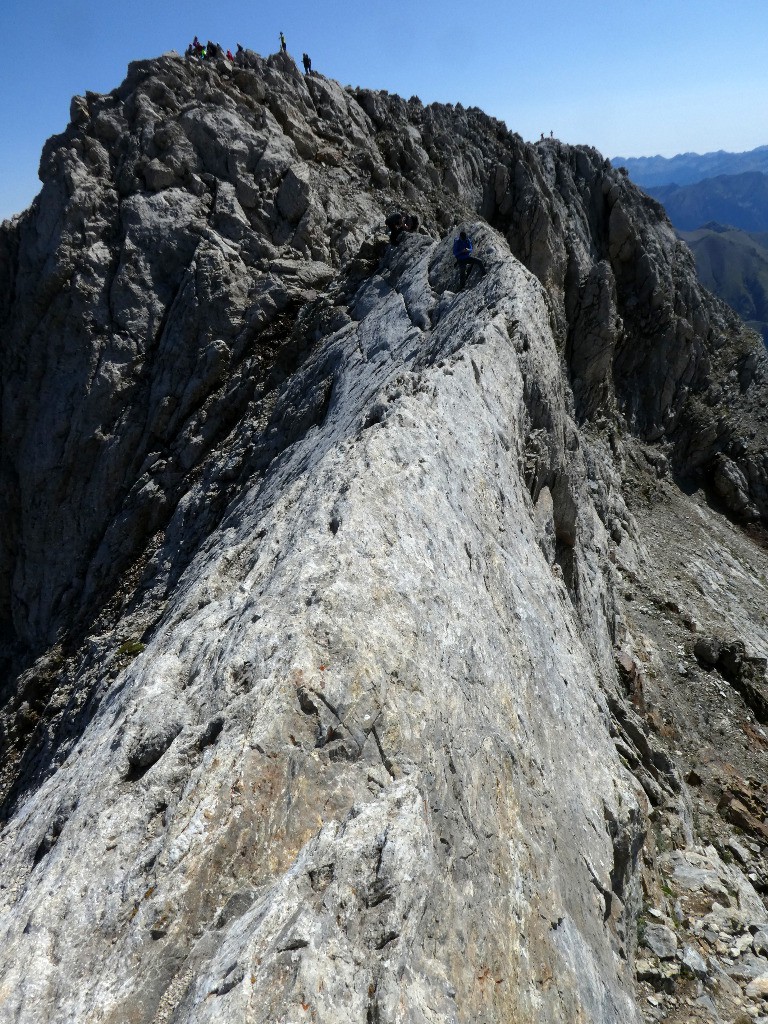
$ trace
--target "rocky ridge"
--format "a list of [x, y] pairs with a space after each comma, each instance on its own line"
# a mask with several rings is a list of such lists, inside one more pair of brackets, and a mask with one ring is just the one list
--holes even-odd
[[[133, 65], [119, 90], [73, 100], [71, 126], [45, 146], [41, 194], [27, 213], [0, 230], [3, 515], [2, 856], [3, 1011], [9, 1020], [194, 1021], [542, 1021], [721, 1020], [760, 1017], [767, 973], [763, 806], [767, 558], [759, 543], [768, 511], [765, 353], [732, 313], [697, 286], [692, 260], [658, 206], [592, 150], [547, 141], [531, 147], [481, 111], [409, 101], [299, 74], [290, 57], [246, 54], [241, 63], [196, 64], [171, 55]], [[457, 293], [450, 247], [455, 222], [468, 225], [490, 271], [478, 285]], [[423, 230], [387, 250], [379, 229], [393, 205], [418, 212]]]

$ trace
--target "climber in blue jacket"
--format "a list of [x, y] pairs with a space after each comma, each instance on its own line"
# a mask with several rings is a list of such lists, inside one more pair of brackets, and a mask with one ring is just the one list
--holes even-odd
[[480, 270], [481, 275], [485, 275], [485, 268], [483, 262], [472, 255], [473, 251], [473, 245], [471, 240], [465, 231], [461, 231], [458, 237], [454, 239], [453, 248], [453, 254], [457, 261], [459, 269], [459, 286], [461, 290], [464, 286], [473, 266], [478, 266]]

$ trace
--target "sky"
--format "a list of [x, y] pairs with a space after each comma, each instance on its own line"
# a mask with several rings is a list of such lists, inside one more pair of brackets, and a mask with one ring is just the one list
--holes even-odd
[[312, 57], [314, 69], [345, 84], [388, 90], [408, 97], [480, 107], [531, 141], [550, 131], [566, 142], [593, 145], [610, 158], [718, 150], [744, 151], [768, 144], [768, 3], [764, 0], [536, 0], [523, 4], [508, 0], [487, 0], [482, 4], [443, 0], [233, 0], [121, 0], [0, 0], [0, 37], [4, 42], [0, 73], [0, 220], [26, 207], [40, 188], [36, 170], [44, 141], [67, 126], [71, 96], [87, 91], [108, 92], [124, 79], [128, 62], [174, 49], [182, 53], [194, 34], [234, 49], [237, 42], [264, 55], [278, 50], [278, 32], [285, 32], [289, 52], [299, 61], [304, 50]]

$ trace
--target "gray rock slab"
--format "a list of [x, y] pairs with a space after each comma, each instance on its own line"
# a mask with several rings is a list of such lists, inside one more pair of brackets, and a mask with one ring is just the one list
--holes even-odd
[[[62, 1017], [133, 1012], [136, 1019], [225, 1020], [257, 1004], [269, 1020], [302, 1003], [337, 1022], [391, 1017], [404, 997], [417, 1014], [466, 1019], [487, 1010], [501, 1021], [537, 1004], [544, 1019], [583, 1012], [593, 1021], [637, 1018], [605, 917], [614, 855], [609, 818], [617, 835], [632, 834], [637, 799], [600, 714], [600, 678], [564, 585], [537, 544], [539, 525], [508, 446], [523, 448], [526, 375], [535, 371], [543, 385], [538, 401], [560, 418], [559, 438], [568, 437], [568, 415], [559, 398], [556, 351], [544, 291], [511, 256], [499, 254], [479, 307], [469, 292], [457, 296], [428, 330], [416, 325], [403, 296], [429, 265], [450, 270], [450, 241], [415, 248], [399, 272], [398, 288], [372, 293], [363, 318], [329, 337], [296, 378], [293, 394], [303, 394], [325, 360], [336, 367], [327, 416], [272, 464], [263, 481], [244, 490], [182, 579], [156, 630], [59, 771], [40, 788], [2, 839], [12, 888], [6, 890], [2, 946], [17, 1017], [55, 1002]], [[68, 913], [75, 893], [79, 917], [92, 923], [62, 962], [49, 959], [46, 922]], [[55, 844], [31, 870], [47, 821], [75, 793]], [[558, 982], [541, 1004], [540, 963], [554, 962]], [[488, 479], [502, 471], [505, 503], [486, 502]], [[556, 488], [551, 498], [556, 522], [576, 499]], [[576, 543], [595, 547], [601, 540], [571, 517]], [[563, 469], [582, 456], [563, 445], [551, 455]], [[512, 340], [515, 323], [526, 323], [529, 343], [523, 352]], [[143, 772], [132, 784], [119, 769], [126, 759]], [[218, 714], [224, 723], [214, 737], [202, 727]], [[125, 973], [131, 957], [141, 957], [142, 970]], [[83, 983], [82, 963], [100, 964]], [[255, 894], [241, 900], [245, 879]], [[454, 525], [435, 534], [434, 521]]]
[[677, 937], [672, 929], [662, 924], [648, 924], [645, 929], [643, 937], [643, 944], [661, 959], [670, 959], [675, 957], [677, 953]]
[[681, 957], [681, 963], [684, 969], [693, 976], [701, 979], [705, 978], [708, 972], [706, 961], [697, 950], [695, 950], [692, 946], [686, 945], [683, 949]]

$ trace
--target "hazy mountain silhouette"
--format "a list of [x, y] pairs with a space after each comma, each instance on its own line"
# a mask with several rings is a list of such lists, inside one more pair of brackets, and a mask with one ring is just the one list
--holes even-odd
[[642, 186], [646, 192], [663, 203], [673, 224], [681, 230], [692, 231], [712, 221], [751, 232], [768, 231], [768, 174], [754, 171], [731, 175], [722, 175], [689, 185]]
[[703, 154], [687, 152], [670, 158], [656, 156], [635, 158], [618, 156], [612, 158], [612, 164], [626, 168], [634, 182], [646, 188], [670, 184], [685, 185], [726, 174], [732, 175], [755, 171], [768, 173], [768, 144], [743, 153], [732, 153], [721, 150]]

